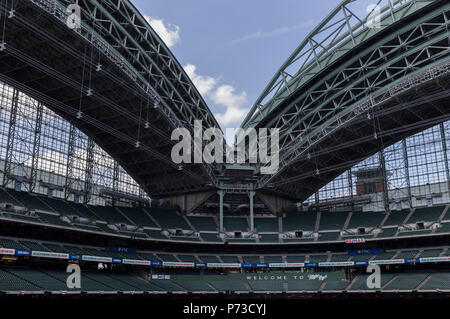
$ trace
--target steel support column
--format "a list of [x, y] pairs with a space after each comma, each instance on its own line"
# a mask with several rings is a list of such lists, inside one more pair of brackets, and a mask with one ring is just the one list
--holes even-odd
[[254, 197], [255, 193], [254, 191], [250, 191], [249, 193], [249, 197], [250, 203], [249, 202], [250, 216], [250, 231], [253, 232], [254, 232]]
[[73, 180], [73, 167], [74, 163], [75, 143], [75, 127], [72, 125], [70, 125], [68, 144], [67, 160], [66, 169], [65, 191], [65, 199], [69, 198], [72, 190]]
[[29, 191], [32, 192], [34, 191], [37, 181], [37, 176], [39, 156], [40, 146], [40, 141], [42, 126], [43, 108], [43, 104], [39, 102], [37, 106], [36, 115], [36, 122], [34, 134], [34, 139], [32, 155], [32, 160], [30, 172], [30, 186]]
[[448, 190], [449, 193], [450, 191], [450, 173], [448, 156], [446, 139], [445, 128], [443, 123], [441, 123], [440, 126], [441, 138], [445, 164], [446, 174]]
[[9, 126], [6, 150], [5, 160], [3, 174], [3, 186], [6, 186], [8, 183], [10, 178], [12, 162], [13, 153], [13, 149], [15, 137], [16, 124], [17, 120], [18, 103], [19, 91], [13, 88], [13, 94], [11, 102], [11, 106]]
[[383, 176], [383, 201], [385, 212], [390, 211], [389, 200], [388, 188], [387, 177], [384, 149], [379, 150], [379, 160], [381, 167]]
[[[114, 161], [113, 170], [113, 190], [114, 192], [118, 192], [119, 190], [119, 165], [118, 161]], [[114, 196], [112, 197], [112, 201], [113, 207], [116, 203], [116, 200]]]
[[224, 192], [223, 190], [219, 190], [218, 192], [219, 198], [219, 231], [222, 232], [223, 232], [224, 229], [223, 224], [223, 202]]
[[408, 156], [406, 139], [403, 139], [402, 141], [403, 153], [403, 157], [405, 169], [405, 176], [407, 185], [408, 199], [409, 208], [412, 208], [412, 196], [410, 179], [409, 168], [409, 163]]
[[94, 161], [94, 155], [93, 151], [95, 144], [92, 138], [88, 138], [88, 144], [86, 150], [86, 167], [85, 172], [84, 193], [84, 202], [85, 204], [89, 202], [91, 197], [93, 183], [92, 182], [93, 177]]

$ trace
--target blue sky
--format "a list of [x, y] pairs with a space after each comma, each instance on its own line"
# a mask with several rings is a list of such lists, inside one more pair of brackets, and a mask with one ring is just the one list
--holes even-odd
[[149, 20], [153, 28], [158, 32], [196, 84], [223, 129], [227, 127], [238, 127], [248, 110], [277, 70], [310, 31], [341, 1], [339, 0], [207, 0], [131, 0], [135, 5]]

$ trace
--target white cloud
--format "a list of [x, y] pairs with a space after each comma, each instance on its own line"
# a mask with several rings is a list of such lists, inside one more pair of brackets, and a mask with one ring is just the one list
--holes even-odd
[[217, 87], [218, 79], [210, 76], [200, 75], [196, 73], [196, 66], [192, 64], [187, 64], [184, 68], [185, 71], [199, 91], [204, 97], [208, 97], [218, 106], [225, 107], [225, 112], [214, 114], [219, 123], [224, 130], [225, 128], [238, 126], [248, 112], [248, 109], [243, 106], [247, 103], [247, 93], [244, 91], [238, 94], [233, 86], [227, 84], [218, 86]]
[[[248, 109], [243, 107], [247, 102], [247, 93], [244, 91], [239, 94], [235, 92], [235, 88], [230, 85], [222, 85], [218, 86], [219, 79], [211, 76], [196, 74], [197, 68], [194, 64], [188, 64], [183, 67], [184, 69], [202, 96], [211, 98], [214, 103], [223, 108], [225, 108], [224, 112], [215, 114], [216, 118], [221, 126], [225, 128], [231, 125], [239, 125], [248, 111]], [[165, 24], [163, 19], [156, 18], [145, 15], [145, 18], [169, 48], [175, 45], [180, 39], [179, 26], [171, 24]]]
[[210, 92], [215, 86], [217, 82], [217, 79], [213, 78], [213, 77], [200, 75], [196, 74], [196, 66], [192, 64], [187, 64], [184, 68], [185, 71], [192, 81], [200, 93], [200, 94], [204, 96]]
[[313, 26], [315, 21], [311, 20], [310, 20], [303, 23], [292, 26], [286, 27], [282, 27], [269, 31], [263, 32], [265, 31], [257, 31], [253, 33], [243, 35], [243, 36], [239, 38], [231, 42], [233, 43], [239, 43], [239, 42], [251, 40], [268, 38], [277, 36], [292, 32], [297, 30]]
[[217, 104], [226, 107], [225, 112], [221, 113], [216, 113], [215, 115], [220, 124], [224, 126], [227, 126], [231, 124], [236, 124], [240, 123], [248, 112], [248, 108], [243, 107], [247, 102], [247, 95], [245, 91], [239, 94], [235, 94], [235, 88], [230, 85], [222, 85], [215, 90], [211, 96], [212, 100]]
[[180, 39], [180, 33], [179, 35], [180, 28], [178, 25], [170, 24], [165, 24], [163, 19], [154, 18], [144, 14], [144, 17], [150, 25], [160, 37], [169, 48], [173, 47]]

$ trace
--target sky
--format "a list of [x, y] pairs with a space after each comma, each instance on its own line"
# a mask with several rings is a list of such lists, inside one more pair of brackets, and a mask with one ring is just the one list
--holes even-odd
[[309, 32], [338, 4], [341, 0], [323, 0], [317, 1], [301, 0], [137, 0], [131, 0], [165, 42], [196, 85], [223, 129], [239, 127], [249, 109], [278, 69]]

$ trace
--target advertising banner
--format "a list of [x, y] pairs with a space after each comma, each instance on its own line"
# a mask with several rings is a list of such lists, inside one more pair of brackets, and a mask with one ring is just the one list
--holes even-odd
[[36, 251], [32, 251], [32, 254], [30, 254], [34, 257], [52, 258], [59, 259], [69, 259], [69, 254], [65, 253], [47, 252]]
[[0, 248], [0, 255], [15, 255], [15, 250], [13, 249]]
[[84, 261], [88, 261], [101, 262], [112, 263], [112, 258], [108, 257], [90, 256], [86, 255], [82, 255], [82, 260]]
[[124, 259], [122, 260], [123, 264], [140, 265], [150, 266], [151, 265], [151, 261], [143, 260], [136, 260], [128, 259]]

